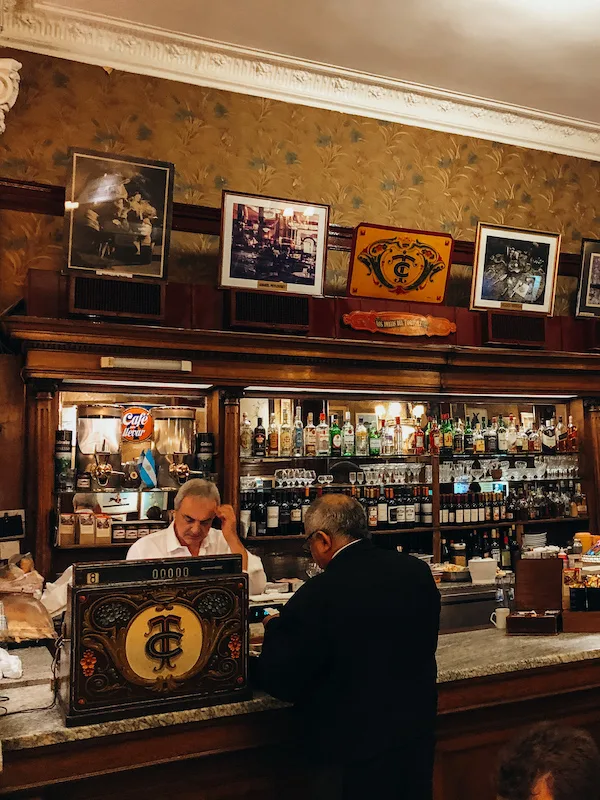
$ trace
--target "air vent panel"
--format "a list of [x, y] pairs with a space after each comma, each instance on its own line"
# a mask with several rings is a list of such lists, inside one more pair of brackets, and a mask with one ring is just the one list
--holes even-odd
[[106, 277], [72, 276], [70, 281], [69, 308], [70, 313], [107, 317], [121, 317], [129, 319], [146, 319], [161, 320], [164, 315], [164, 284]]
[[232, 328], [251, 328], [267, 330], [281, 330], [293, 332], [308, 332], [310, 328], [310, 315], [311, 299], [306, 297], [272, 293], [250, 292], [231, 290], [230, 323]]
[[531, 348], [544, 348], [546, 341], [546, 319], [542, 317], [493, 312], [485, 312], [487, 317], [487, 326], [484, 326], [486, 343], [492, 345], [502, 345], [519, 346]]

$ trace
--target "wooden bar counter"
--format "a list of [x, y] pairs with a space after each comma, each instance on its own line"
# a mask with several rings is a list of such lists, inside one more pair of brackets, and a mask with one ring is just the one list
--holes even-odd
[[[309, 798], [310, 763], [296, 758], [287, 733], [290, 711], [285, 704], [258, 692], [251, 701], [66, 729], [58, 707], [21, 714], [21, 710], [51, 704], [49, 654], [34, 648], [22, 651], [25, 673], [22, 681], [2, 681], [0, 692], [10, 698], [5, 704], [11, 715], [0, 720], [1, 755], [0, 796], [93, 800], [114, 794], [126, 799], [176, 797], [180, 800], [227, 800], [231, 798]], [[438, 656], [440, 690], [435, 800], [493, 800], [492, 777], [499, 748], [522, 726], [548, 719], [584, 726], [600, 741], [600, 634], [564, 634], [554, 637], [508, 637], [494, 629], [441, 635]], [[410, 687], [396, 686], [389, 691], [410, 691]]]

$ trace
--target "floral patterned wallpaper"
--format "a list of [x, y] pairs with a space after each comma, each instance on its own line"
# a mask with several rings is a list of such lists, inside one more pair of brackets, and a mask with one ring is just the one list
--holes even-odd
[[[352, 226], [362, 221], [449, 232], [458, 239], [474, 239], [477, 220], [561, 232], [565, 251], [578, 252], [582, 236], [600, 237], [600, 163], [311, 108], [126, 73], [23, 52], [13, 52], [22, 63], [20, 96], [7, 119], [7, 130], [0, 140], [0, 175], [63, 185], [66, 180], [67, 150], [70, 145], [173, 161], [176, 166], [175, 200], [218, 207], [222, 188], [329, 203], [332, 222]], [[28, 267], [58, 269], [61, 265], [61, 219], [4, 211], [0, 215], [0, 309], [21, 297]], [[218, 238], [174, 232], [169, 270], [171, 280], [208, 283], [216, 278]], [[328, 293], [344, 293], [348, 266], [348, 254], [329, 252], [326, 285]], [[447, 303], [468, 304], [471, 268], [454, 265]], [[555, 313], [571, 313], [576, 279], [560, 279]]]

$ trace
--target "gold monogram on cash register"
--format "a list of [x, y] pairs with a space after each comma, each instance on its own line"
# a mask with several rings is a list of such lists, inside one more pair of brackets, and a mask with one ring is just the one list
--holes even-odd
[[241, 570], [241, 556], [232, 555], [202, 558], [136, 562], [109, 562], [75, 565], [65, 627], [65, 644], [61, 657], [61, 699], [67, 726], [202, 706], [244, 699], [249, 696], [247, 676], [247, 628], [248, 580]]

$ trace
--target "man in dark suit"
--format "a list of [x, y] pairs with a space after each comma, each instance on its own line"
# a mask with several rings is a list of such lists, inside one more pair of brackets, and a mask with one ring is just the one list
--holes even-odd
[[417, 559], [374, 546], [369, 539], [365, 513], [358, 501], [343, 495], [326, 495], [313, 503], [305, 518], [306, 543], [314, 560], [324, 571], [302, 586], [277, 616], [266, 621], [264, 645], [256, 670], [261, 687], [274, 696], [293, 703], [299, 716], [299, 733], [310, 752], [342, 767], [344, 800], [372, 797], [383, 800], [431, 800], [435, 721], [437, 701], [435, 656], [439, 626], [440, 596], [428, 566]]

